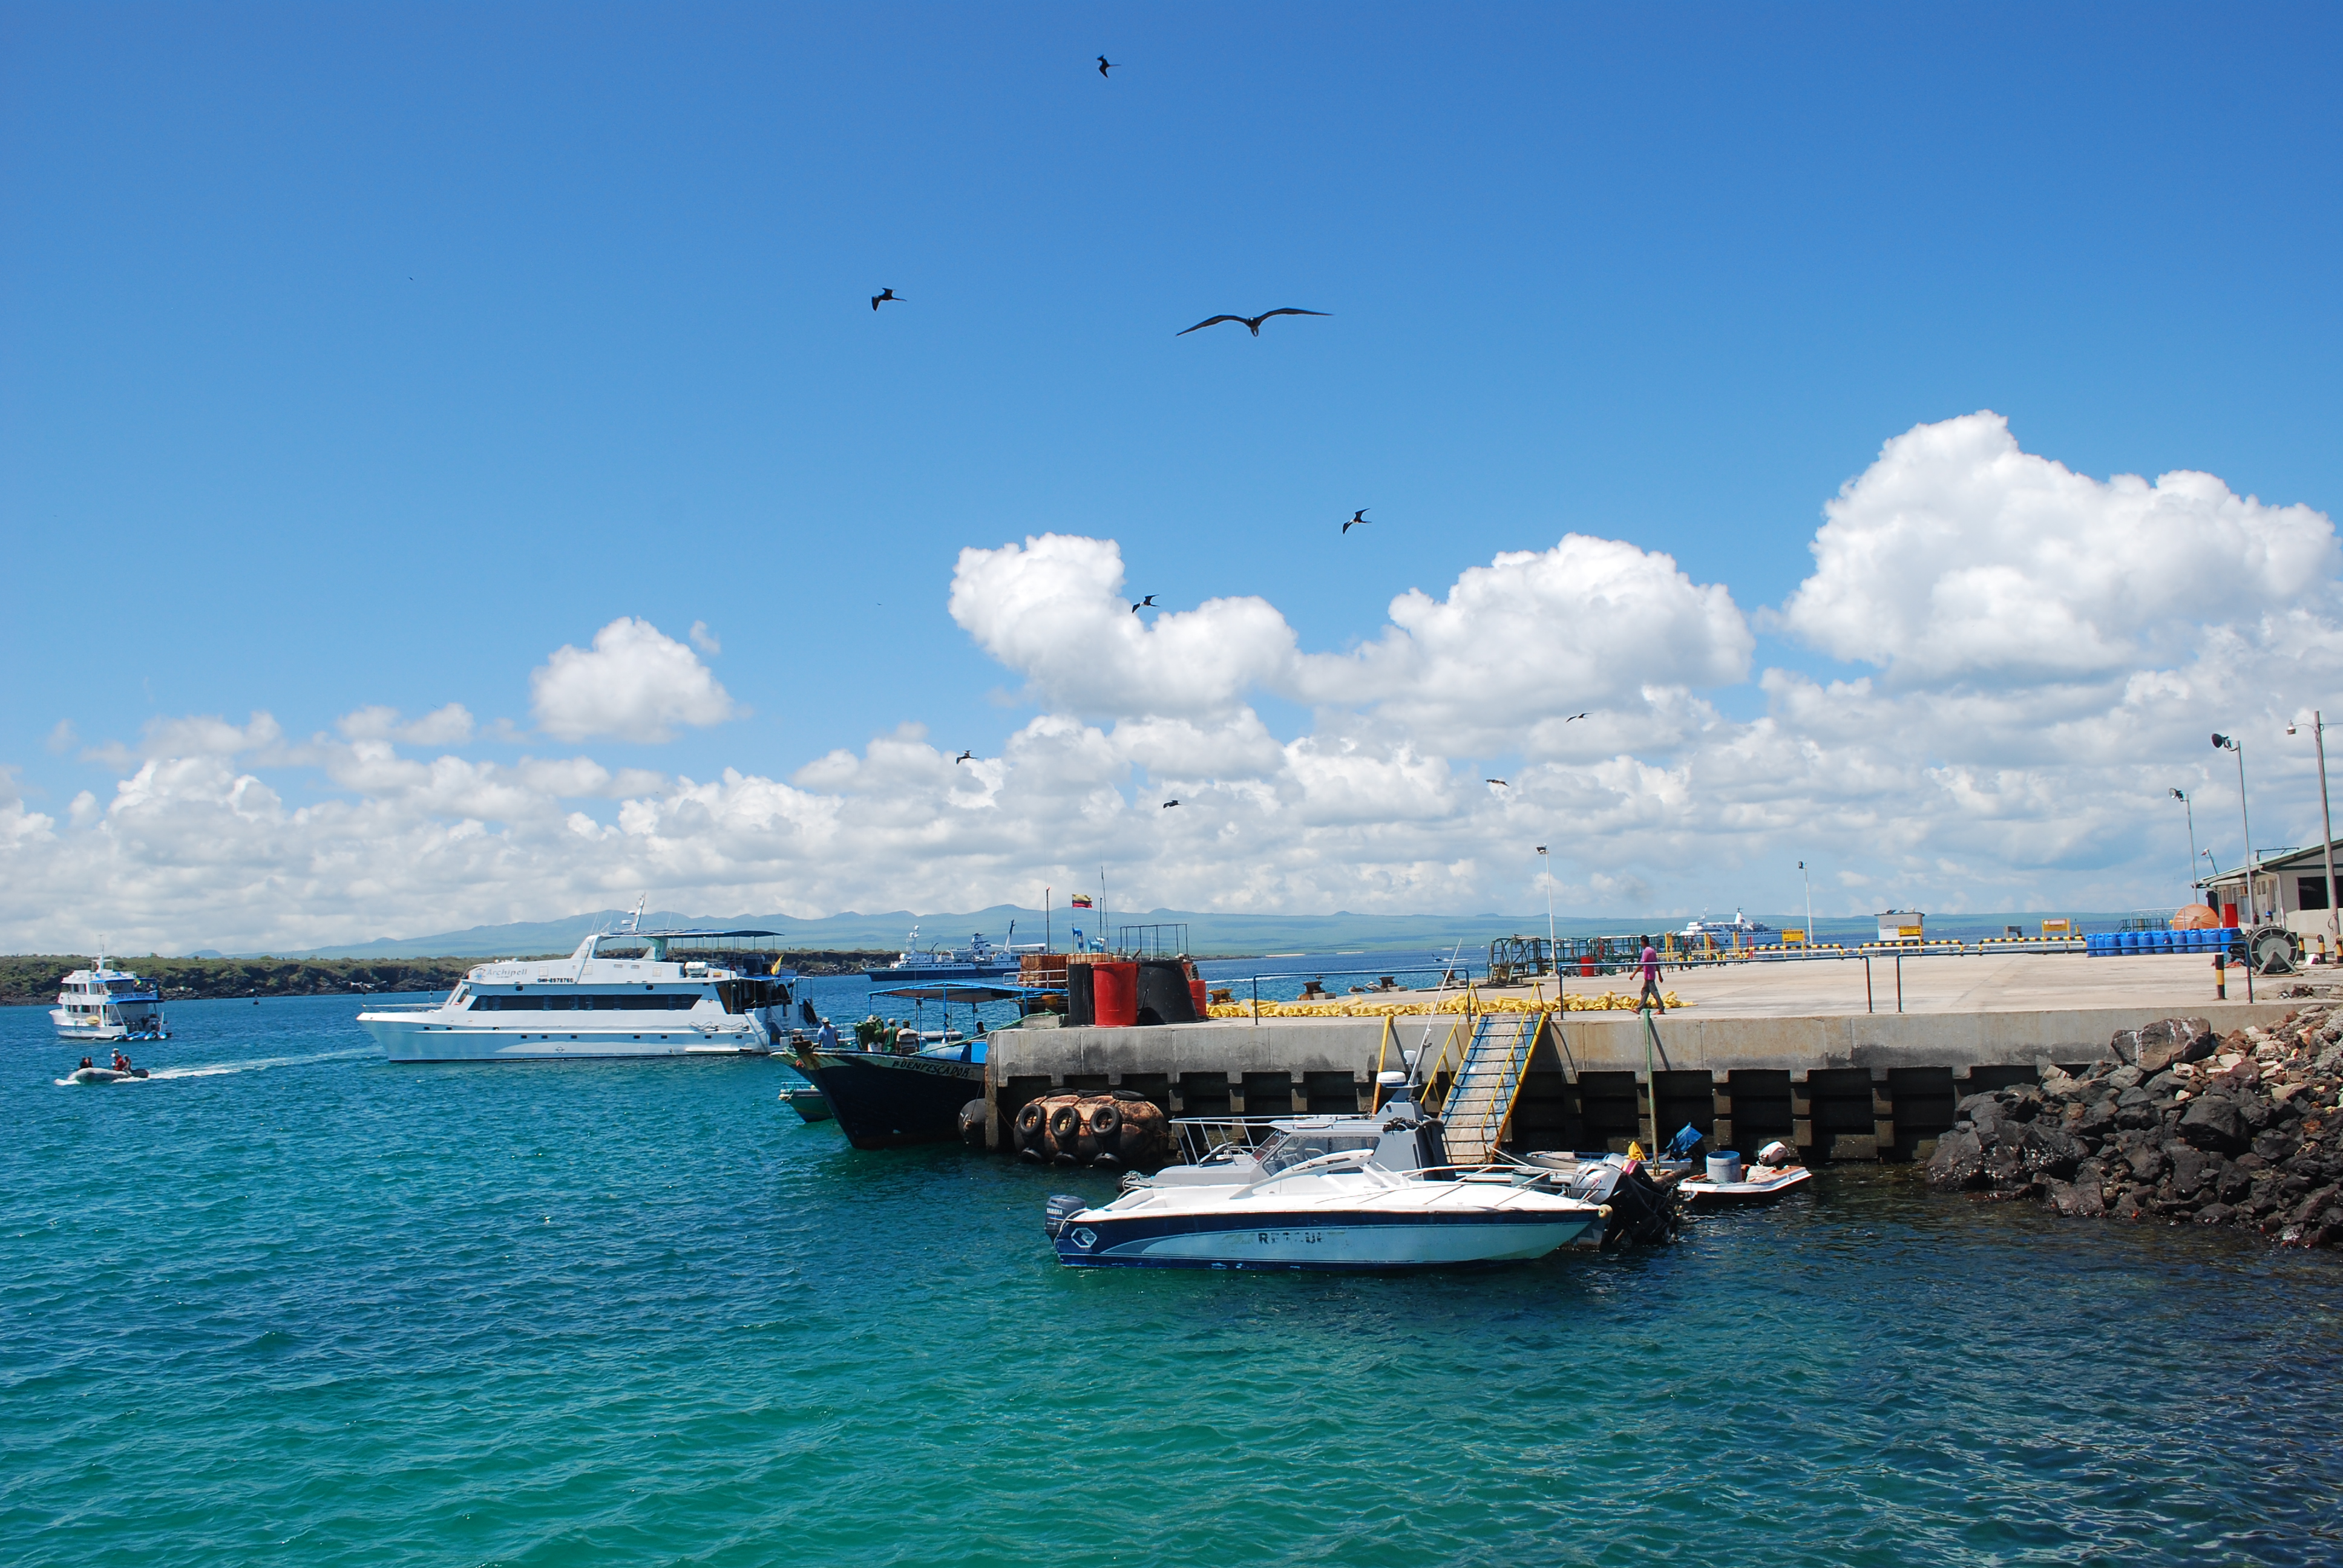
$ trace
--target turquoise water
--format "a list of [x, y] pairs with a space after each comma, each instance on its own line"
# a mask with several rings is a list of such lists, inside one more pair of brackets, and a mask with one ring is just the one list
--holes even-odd
[[1478, 1276], [1355, 1278], [1062, 1271], [1038, 1226], [1048, 1192], [1108, 1185], [945, 1150], [859, 1154], [775, 1101], [786, 1070], [770, 1061], [390, 1068], [368, 1052], [344, 999], [178, 1006], [178, 1039], [139, 1053], [151, 1066], [213, 1069], [116, 1089], [55, 1086], [75, 1057], [35, 1009], [0, 1010], [0, 1551], [9, 1563], [1270, 1563], [2336, 1561], [2343, 1514], [2337, 1379], [2343, 1270], [2335, 1257], [2275, 1253], [2237, 1235], [2117, 1228], [1927, 1196], [1902, 1171], [1838, 1169], [1789, 1207], [1700, 1225], [1677, 1247], [1624, 1259], [1578, 1255]]

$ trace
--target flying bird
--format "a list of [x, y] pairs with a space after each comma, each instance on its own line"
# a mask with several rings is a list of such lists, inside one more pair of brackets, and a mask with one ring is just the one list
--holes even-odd
[[902, 302], [894, 293], [890, 286], [882, 289], [881, 294], [871, 297], [871, 307], [875, 313], [883, 302]]
[[1369, 520], [1364, 518], [1363, 513], [1366, 508], [1362, 508], [1354, 512], [1353, 518], [1342, 524], [1342, 532], [1346, 535], [1353, 527], [1368, 525]]
[[1565, 719], [1565, 723], [1576, 721], [1589, 717], [1587, 712], [1582, 712], [1575, 715], [1571, 716]]
[[1503, 779], [1484, 779], [1485, 783], [1495, 786], [1510, 788], [1509, 782]]
[[1111, 79], [1108, 75], [1109, 71], [1121, 63], [1111, 63], [1102, 55], [1098, 57], [1099, 73], [1102, 78]]
[[954, 759], [955, 765], [973, 759], [972, 750], [965, 750], [959, 756]]
[[1177, 799], [1164, 801], [1162, 809], [1168, 809], [1178, 807], [1181, 803]]
[[1156, 608], [1153, 596], [1150, 594], [1141, 600], [1131, 605], [1131, 611], [1135, 614], [1144, 608]]
[[1291, 307], [1282, 307], [1251, 317], [1230, 314], [1216, 315], [1174, 335], [1182, 336], [1221, 322], [1237, 322], [1246, 325], [1254, 337], [1259, 336], [1262, 324], [1272, 317], [1282, 316], [1326, 316], [1330, 313]]

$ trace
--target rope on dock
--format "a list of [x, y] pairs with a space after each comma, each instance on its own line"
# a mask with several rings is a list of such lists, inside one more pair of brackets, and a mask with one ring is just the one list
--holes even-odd
[[[1569, 1011], [1635, 1011], [1640, 999], [1614, 991], [1593, 996], [1570, 992], [1558, 1002], [1552, 998], [1477, 997], [1456, 994], [1438, 1002], [1383, 1001], [1359, 997], [1305, 1002], [1261, 1001], [1257, 1015], [1252, 1001], [1215, 1004], [1207, 1010], [1212, 1019], [1384, 1017], [1500, 1012], [1515, 1013]], [[1664, 993], [1664, 1001], [1671, 1010], [1691, 1005], [1671, 991]]]

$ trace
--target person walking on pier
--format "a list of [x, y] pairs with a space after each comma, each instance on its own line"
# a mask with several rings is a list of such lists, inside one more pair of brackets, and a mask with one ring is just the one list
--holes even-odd
[[1637, 1005], [1639, 1010], [1648, 1006], [1664, 1015], [1666, 1009], [1658, 987], [1658, 980], [1660, 959], [1648, 934], [1641, 939], [1643, 943], [1641, 957], [1642, 990]]

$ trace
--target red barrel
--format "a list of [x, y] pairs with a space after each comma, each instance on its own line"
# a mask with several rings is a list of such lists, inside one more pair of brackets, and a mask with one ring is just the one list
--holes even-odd
[[1134, 961], [1091, 963], [1094, 1023], [1101, 1027], [1130, 1027], [1137, 1024], [1139, 965]]
[[1189, 983], [1198, 1019], [1210, 1018], [1208, 988], [1202, 979], [1192, 979]]

